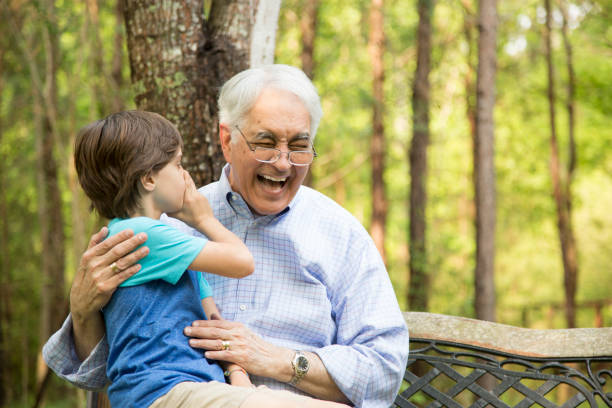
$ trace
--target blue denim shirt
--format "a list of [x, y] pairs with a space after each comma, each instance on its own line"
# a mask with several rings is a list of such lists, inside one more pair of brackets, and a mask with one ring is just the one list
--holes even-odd
[[130, 287], [119, 287], [113, 295], [110, 302], [103, 310], [110, 349], [107, 364], [107, 376], [112, 382], [108, 390], [111, 407], [147, 407], [177, 384], [184, 381], [205, 382], [213, 380], [224, 382], [223, 370], [217, 364], [204, 358], [202, 351], [189, 346], [188, 340], [183, 333], [183, 328], [195, 320], [204, 320], [204, 313], [199, 298], [197, 278], [198, 272], [186, 271], [175, 285], [162, 280], [157, 280]]
[[211, 380], [224, 381], [222, 370], [218, 365], [203, 358], [202, 351], [190, 347], [182, 329], [195, 320], [204, 319], [204, 313], [199, 299], [206, 296], [202, 290], [207, 284], [201, 273], [185, 270], [205, 246], [207, 239], [190, 236], [160, 222], [146, 217], [138, 217], [124, 220], [114, 219], [109, 223], [109, 236], [127, 228], [133, 229], [135, 233], [144, 232], [148, 234], [147, 245], [151, 251], [141, 262], [141, 270], [117, 289], [103, 311], [109, 347], [109, 355], [107, 363], [107, 376], [112, 382], [108, 390], [109, 398], [113, 407], [146, 407], [166, 393], [175, 385], [183, 381], [206, 382]]

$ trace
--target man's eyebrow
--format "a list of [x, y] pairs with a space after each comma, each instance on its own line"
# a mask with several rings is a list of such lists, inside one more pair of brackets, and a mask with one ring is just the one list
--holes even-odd
[[[274, 133], [267, 131], [260, 131], [262, 132], [258, 132], [255, 136], [255, 140], [270, 139], [276, 140], [277, 142], [278, 138]], [[300, 132], [293, 136], [289, 139], [289, 142], [292, 142], [302, 140], [310, 140], [310, 136], [308, 132]]]
[[310, 140], [310, 136], [308, 132], [301, 132], [292, 137], [290, 141], [303, 140], [303, 139]]
[[262, 132], [258, 132], [255, 136], [255, 139], [262, 140], [260, 139], [265, 139], [267, 138], [276, 140], [277, 139], [275, 135], [273, 133], [266, 131], [260, 131]]

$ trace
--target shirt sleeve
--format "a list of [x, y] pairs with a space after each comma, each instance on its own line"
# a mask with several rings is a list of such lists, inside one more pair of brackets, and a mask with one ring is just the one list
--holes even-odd
[[200, 299], [203, 299], [207, 297], [211, 297], [212, 295], [212, 289], [210, 285], [201, 272], [198, 272], [198, 279], [200, 295]]
[[347, 271], [342, 282], [332, 295], [333, 308], [336, 315], [337, 333], [337, 343], [313, 351], [320, 357], [329, 373], [339, 388], [358, 408], [389, 407], [399, 389], [408, 358], [409, 342], [408, 331], [383, 262], [371, 239], [366, 239], [364, 245], [354, 245], [347, 255]]
[[148, 236], [146, 244], [150, 251], [148, 255], [139, 262], [142, 267], [138, 273], [124, 282], [121, 286], [134, 286], [158, 279], [164, 280], [172, 284], [176, 283], [203, 249], [208, 240], [202, 237], [197, 237], [188, 235], [181, 231], [160, 222], [158, 222], [145, 230]]
[[106, 363], [108, 356], [108, 344], [105, 335], [86, 359], [81, 362], [76, 353], [76, 349], [72, 333], [72, 324], [71, 315], [68, 315], [61, 328], [54, 334], [49, 339], [43, 347], [43, 357], [49, 368], [53, 371], [61, 378], [68, 381], [78, 387], [90, 390], [99, 390], [105, 387], [109, 382], [106, 376]]

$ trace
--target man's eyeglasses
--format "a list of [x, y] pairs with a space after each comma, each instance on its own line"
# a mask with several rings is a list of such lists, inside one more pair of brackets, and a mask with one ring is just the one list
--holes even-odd
[[311, 150], [293, 150], [286, 152], [279, 150], [281, 149], [258, 146], [253, 146], [247, 139], [238, 126], [235, 126], [236, 128], [244, 139], [248, 147], [253, 152], [255, 160], [265, 163], [274, 163], [280, 158], [283, 153], [287, 153], [289, 163], [295, 166], [305, 166], [311, 164], [314, 159], [317, 155], [313, 145]]

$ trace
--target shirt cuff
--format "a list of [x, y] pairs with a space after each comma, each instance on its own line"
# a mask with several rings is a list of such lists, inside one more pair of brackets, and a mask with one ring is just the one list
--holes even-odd
[[333, 380], [343, 394], [357, 407], [362, 407], [366, 396], [371, 376], [376, 375], [372, 370], [364, 356], [360, 357], [360, 353], [352, 349], [348, 346], [338, 345], [331, 345], [312, 351], [319, 356]]
[[55, 372], [59, 377], [68, 381], [78, 387], [90, 390], [98, 390], [104, 388], [108, 382], [106, 375], [106, 362], [108, 355], [108, 343], [105, 335], [95, 347], [87, 358], [82, 362], [76, 354], [76, 349], [72, 333], [72, 322], [71, 315], [68, 315], [61, 328], [51, 336], [43, 348], [43, 357], [49, 368]]

